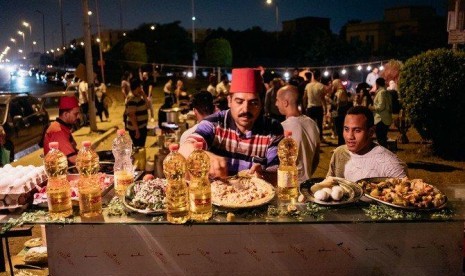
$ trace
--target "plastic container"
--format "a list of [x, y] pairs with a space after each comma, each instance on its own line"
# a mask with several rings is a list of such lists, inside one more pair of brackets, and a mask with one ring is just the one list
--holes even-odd
[[54, 218], [63, 217], [68, 217], [72, 215], [71, 189], [70, 184], [67, 179], [67, 175], [68, 163], [67, 158], [59, 149], [59, 142], [51, 142], [49, 145], [50, 150], [44, 158], [44, 165], [46, 173], [48, 177], [47, 192], [47, 202], [50, 216]]
[[198, 141], [195, 145], [195, 149], [189, 156], [187, 160], [187, 168], [190, 175], [189, 192], [190, 214], [191, 219], [198, 221], [206, 221], [212, 217], [211, 186], [208, 178], [208, 174], [210, 167], [210, 159], [206, 152], [203, 149], [203, 143]]
[[278, 155], [280, 162], [278, 169], [278, 199], [283, 202], [288, 202], [295, 203], [297, 200], [299, 195], [298, 186], [298, 173], [296, 163], [298, 152], [298, 147], [296, 143], [292, 138], [292, 131], [286, 130], [284, 133], [284, 137], [278, 145]]
[[97, 174], [99, 169], [99, 158], [95, 151], [92, 149], [90, 141], [85, 141], [82, 143], [82, 147], [78, 152], [76, 160], [76, 167], [80, 175], [78, 183], [80, 215], [84, 217], [89, 217], [100, 216], [102, 213], [102, 202], [101, 189], [97, 178]]
[[132, 141], [126, 133], [124, 129], [118, 129], [117, 133], [117, 137], [113, 140], [112, 147], [112, 152], [115, 160], [114, 167], [114, 179], [115, 191], [118, 196], [123, 197], [125, 194], [127, 188], [130, 184], [134, 182], [134, 167], [132, 163], [131, 157], [132, 153]]
[[185, 180], [186, 166], [186, 159], [178, 152], [179, 146], [178, 144], [172, 144], [169, 146], [170, 152], [166, 157], [163, 163], [163, 169], [167, 182], [166, 195], [167, 217], [168, 221], [175, 224], [181, 224], [186, 222], [190, 219], [189, 208], [189, 194], [187, 184]]

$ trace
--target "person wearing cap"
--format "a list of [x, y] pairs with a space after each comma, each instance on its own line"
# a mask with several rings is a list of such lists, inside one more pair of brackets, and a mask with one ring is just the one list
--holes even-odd
[[210, 158], [210, 177], [217, 178], [224, 178], [230, 175], [236, 175], [239, 171], [246, 170], [250, 173], [265, 174], [265, 177], [275, 177], [278, 164], [277, 149], [278, 144], [283, 137], [283, 129], [279, 121], [263, 116], [264, 86], [259, 70], [248, 68], [241, 68], [232, 70], [232, 83], [228, 100], [229, 110], [221, 111], [207, 117], [198, 125], [196, 130], [180, 147], [179, 152], [186, 157], [193, 151], [195, 142], [202, 142]]
[[191, 107], [195, 115], [196, 119], [198, 123], [188, 129], [181, 135], [180, 140], [180, 144], [184, 143], [188, 136], [190, 136], [196, 130], [199, 123], [206, 117], [214, 113], [215, 108], [213, 102], [213, 97], [208, 91], [202, 91], [197, 93], [192, 96]]
[[59, 142], [59, 150], [66, 155], [70, 164], [75, 164], [77, 152], [77, 145], [71, 133], [73, 126], [77, 121], [80, 116], [80, 109], [78, 99], [73, 96], [64, 96], [60, 98], [59, 107], [59, 116], [56, 121], [52, 122], [45, 132], [43, 139], [44, 155], [45, 155], [50, 151], [49, 144], [51, 142]]
[[319, 162], [320, 140], [319, 130], [316, 122], [308, 116], [302, 114], [298, 107], [299, 107], [299, 93], [298, 88], [292, 85], [285, 85], [277, 91], [276, 106], [281, 114], [285, 115], [286, 119], [281, 123], [285, 131], [292, 131], [292, 137], [298, 146], [297, 166], [299, 183], [301, 183], [309, 179], [315, 171]]
[[144, 98], [144, 94], [140, 80], [136, 78], [132, 79], [130, 84], [131, 92], [127, 100], [125, 113], [127, 114], [126, 128], [129, 130], [129, 134], [133, 143], [134, 147], [145, 147], [145, 145], [147, 134], [148, 112], [148, 107]]

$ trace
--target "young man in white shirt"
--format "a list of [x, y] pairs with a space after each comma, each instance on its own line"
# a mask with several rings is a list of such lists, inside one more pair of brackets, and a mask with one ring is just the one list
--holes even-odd
[[336, 148], [331, 159], [329, 169], [327, 176], [341, 177], [354, 182], [364, 178], [379, 177], [385, 177], [402, 178], [407, 176], [407, 165], [402, 161], [393, 153], [387, 149], [373, 142], [372, 137], [375, 131], [373, 114], [367, 107], [361, 106], [357, 106], [349, 109], [344, 122], [343, 136], [346, 144]]
[[296, 142], [298, 146], [297, 166], [298, 170], [298, 178], [300, 183], [310, 178], [316, 169], [319, 162], [320, 134], [316, 122], [306, 115], [301, 114], [298, 108], [299, 100], [299, 95], [298, 88], [292, 85], [286, 85], [278, 90], [276, 100], [276, 105], [280, 113], [286, 116], [286, 120], [281, 123], [284, 130], [292, 130], [292, 137]]

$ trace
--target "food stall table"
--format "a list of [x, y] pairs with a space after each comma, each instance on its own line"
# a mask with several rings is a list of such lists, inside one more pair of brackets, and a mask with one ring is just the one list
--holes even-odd
[[[222, 274], [245, 275], [285, 275], [290, 274], [317, 275], [462, 275], [462, 250], [465, 210], [460, 189], [451, 185], [444, 192], [449, 196], [448, 209], [438, 212], [401, 212], [388, 207], [379, 208], [377, 204], [360, 203], [338, 208], [319, 207], [314, 204], [299, 204], [299, 213], [280, 212], [276, 201], [270, 204], [275, 207], [264, 206], [247, 210], [228, 210], [216, 209], [213, 217], [209, 222], [180, 225], [169, 224], [164, 217], [133, 213], [127, 216], [109, 216], [105, 211], [103, 216], [92, 220], [82, 220], [77, 216], [67, 222], [54, 222], [39, 219], [33, 223], [46, 224], [49, 269], [51, 275], [197, 275], [215, 275]], [[236, 213], [235, 221], [227, 221], [226, 212]]]

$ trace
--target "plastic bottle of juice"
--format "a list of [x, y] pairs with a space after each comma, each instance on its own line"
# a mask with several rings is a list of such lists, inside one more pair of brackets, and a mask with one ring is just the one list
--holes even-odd
[[170, 152], [166, 157], [163, 163], [163, 170], [167, 181], [166, 196], [167, 216], [167, 220], [172, 223], [179, 224], [185, 223], [189, 218], [189, 197], [188, 188], [185, 180], [186, 166], [186, 159], [178, 152], [179, 146], [178, 144], [172, 144], [169, 146]]
[[195, 145], [195, 149], [189, 156], [187, 160], [187, 168], [190, 174], [189, 192], [190, 214], [191, 219], [198, 221], [205, 221], [210, 219], [212, 215], [211, 190], [211, 186], [208, 178], [208, 174], [210, 167], [210, 159], [203, 149], [203, 143], [198, 141]]
[[126, 133], [124, 129], [118, 129], [117, 133], [117, 137], [113, 140], [112, 147], [112, 152], [114, 156], [115, 160], [114, 167], [114, 175], [115, 191], [118, 196], [124, 197], [126, 189], [130, 184], [134, 182], [134, 167], [131, 160], [132, 150], [132, 142], [130, 138]]
[[50, 150], [44, 158], [44, 165], [46, 173], [48, 177], [47, 192], [47, 197], [49, 213], [53, 218], [68, 217], [72, 215], [71, 189], [70, 184], [67, 179], [68, 162], [66, 157], [59, 149], [59, 142], [51, 142], [49, 145]]
[[82, 143], [82, 147], [78, 152], [76, 160], [76, 167], [80, 175], [78, 183], [80, 215], [84, 217], [100, 216], [102, 212], [102, 202], [101, 189], [97, 178], [97, 174], [99, 169], [99, 157], [91, 147], [91, 141], [85, 141]]
[[295, 203], [299, 195], [298, 186], [298, 173], [296, 163], [297, 156], [298, 152], [298, 148], [296, 142], [292, 138], [292, 131], [286, 130], [284, 133], [285, 138], [278, 144], [278, 155], [280, 162], [278, 169], [278, 197], [279, 201]]

